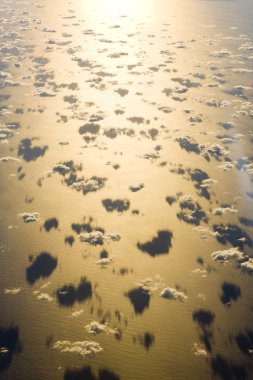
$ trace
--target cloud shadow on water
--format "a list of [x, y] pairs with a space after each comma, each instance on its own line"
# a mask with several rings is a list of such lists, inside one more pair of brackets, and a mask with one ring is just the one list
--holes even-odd
[[217, 241], [224, 245], [228, 243], [232, 244], [234, 247], [238, 247], [242, 249], [243, 249], [244, 244], [249, 245], [247, 246], [252, 247], [252, 239], [250, 238], [246, 232], [236, 225], [232, 224], [225, 225], [222, 224], [218, 225], [214, 225], [213, 228], [214, 232], [219, 233], [216, 235]]
[[194, 322], [198, 323], [201, 332], [199, 336], [200, 340], [205, 346], [206, 349], [210, 352], [212, 352], [213, 340], [212, 324], [213, 324], [216, 315], [209, 310], [200, 309], [195, 311], [194, 311], [192, 315], [192, 318]]
[[34, 284], [35, 282], [41, 278], [49, 277], [55, 269], [57, 266], [58, 260], [49, 253], [47, 252], [42, 252], [34, 259], [31, 265], [31, 266], [26, 269], [26, 276], [27, 280], [30, 284]]
[[244, 380], [248, 378], [247, 373], [244, 367], [237, 364], [235, 364], [231, 363], [222, 356], [218, 355], [214, 358], [213, 358], [211, 363], [213, 372], [216, 377], [218, 376], [219, 377], [224, 380], [228, 380], [237, 379]]
[[135, 288], [129, 291], [126, 295], [130, 300], [130, 301], [134, 308], [135, 314], [141, 314], [143, 313], [145, 309], [149, 307], [150, 298], [150, 294], [142, 289], [138, 287], [139, 288]]
[[21, 141], [18, 150], [18, 156], [24, 157], [23, 158], [24, 160], [28, 162], [37, 160], [39, 157], [43, 157], [48, 148], [46, 145], [41, 147], [40, 146], [36, 146], [32, 147], [32, 139], [27, 138], [22, 140]]
[[58, 289], [56, 293], [58, 302], [62, 306], [68, 307], [72, 307], [75, 303], [80, 303], [85, 301], [91, 298], [92, 296], [92, 283], [85, 278], [82, 278], [80, 281], [78, 286], [73, 286], [75, 285], [69, 284], [65, 285], [59, 289]]
[[129, 200], [124, 199], [124, 200], [119, 199], [113, 200], [108, 198], [103, 200], [102, 199], [102, 203], [106, 210], [106, 211], [111, 212], [116, 211], [121, 212], [129, 210], [130, 204]]
[[94, 374], [91, 367], [87, 366], [84, 367], [80, 369], [66, 369], [64, 375], [64, 380], [120, 380], [120, 378], [118, 375], [111, 371], [106, 369], [100, 369], [98, 373], [98, 375]]
[[235, 337], [235, 341], [238, 347], [243, 354], [248, 355], [252, 355], [253, 349], [253, 330], [245, 330], [247, 331], [243, 334], [239, 334]]
[[44, 226], [43, 226], [46, 231], [49, 232], [52, 228], [57, 229], [59, 225], [59, 223], [57, 219], [55, 218], [50, 218], [45, 221]]
[[0, 356], [0, 373], [8, 368], [12, 362], [13, 356], [15, 353], [19, 353], [21, 350], [21, 344], [19, 338], [19, 331], [18, 327], [14, 326], [10, 326], [10, 327], [6, 329], [0, 327], [0, 347], [6, 349], [6, 353], [1, 353]]
[[147, 253], [151, 256], [154, 257], [161, 254], [167, 254], [172, 246], [172, 239], [173, 235], [171, 231], [166, 230], [162, 230], [157, 232], [157, 234], [152, 240], [145, 243], [137, 243], [137, 247], [142, 251]]
[[222, 303], [226, 305], [232, 301], [237, 301], [241, 296], [241, 290], [239, 286], [235, 284], [231, 283], [224, 282], [222, 285], [222, 294], [220, 295], [220, 299]]

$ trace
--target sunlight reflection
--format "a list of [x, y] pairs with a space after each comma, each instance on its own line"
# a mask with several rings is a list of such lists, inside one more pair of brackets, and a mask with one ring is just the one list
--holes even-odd
[[100, 16], [104, 17], [109, 18], [117, 16], [123, 16], [134, 17], [136, 18], [145, 16], [151, 12], [154, 1], [152, 0], [98, 0], [95, 2], [92, 0], [85, 0], [84, 3], [84, 7], [92, 8], [93, 12], [95, 8], [95, 11], [96, 16]]

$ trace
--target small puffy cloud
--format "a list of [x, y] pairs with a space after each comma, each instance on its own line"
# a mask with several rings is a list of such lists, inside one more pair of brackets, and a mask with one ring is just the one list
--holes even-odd
[[66, 340], [57, 340], [53, 346], [53, 349], [57, 350], [63, 353], [71, 353], [79, 355], [82, 357], [90, 356], [90, 355], [94, 356], [95, 355], [103, 350], [99, 343], [98, 342], [90, 341], [79, 341], [73, 342]]
[[223, 263], [230, 260], [235, 258], [238, 259], [243, 259], [244, 255], [244, 253], [240, 251], [238, 247], [232, 248], [226, 250], [216, 251], [212, 253], [212, 257], [215, 261], [219, 261]]
[[24, 212], [18, 215], [18, 216], [22, 217], [24, 222], [27, 223], [33, 222], [37, 222], [40, 218], [40, 214], [37, 212], [32, 213], [26, 212]]
[[238, 210], [237, 210], [232, 207], [218, 207], [220, 208], [216, 208], [212, 210], [212, 213], [217, 216], [219, 216], [223, 215], [227, 213], [230, 214], [234, 214], [238, 212]]
[[0, 158], [0, 162], [20, 162], [21, 160], [17, 158], [8, 156], [6, 157], [2, 157]]
[[39, 290], [35, 291], [32, 293], [38, 298], [36, 299], [46, 301], [50, 302], [53, 301], [53, 297], [49, 295], [50, 294], [44, 292], [40, 292]]
[[63, 164], [59, 164], [61, 163], [54, 165], [54, 167], [52, 169], [53, 172], [57, 172], [61, 174], [65, 174], [69, 172], [70, 172], [71, 168], [70, 167]]
[[188, 298], [185, 294], [185, 293], [174, 288], [166, 287], [168, 288], [164, 288], [160, 294], [161, 297], [167, 299], [171, 300], [175, 300], [183, 302]]
[[22, 288], [18, 287], [20, 288], [18, 288], [4, 289], [4, 294], [15, 295], [21, 292]]
[[81, 310], [78, 310], [74, 312], [69, 316], [73, 317], [78, 317], [84, 313], [84, 309], [79, 309]]
[[96, 264], [100, 265], [103, 268], [107, 267], [109, 265], [113, 262], [112, 258], [108, 257], [104, 257], [106, 258], [102, 258], [97, 261], [96, 260]]
[[107, 324], [102, 324], [96, 321], [92, 321], [92, 322], [85, 326], [85, 328], [89, 334], [91, 334], [96, 335], [101, 333], [104, 332], [108, 334], [114, 334], [118, 332], [118, 330], [111, 329]]
[[208, 356], [208, 352], [207, 351], [204, 347], [199, 345], [198, 343], [194, 343], [193, 347], [193, 351], [194, 355], [206, 357]]
[[129, 188], [132, 192], [136, 192], [140, 190], [144, 187], [144, 183], [140, 183], [136, 185], [130, 185]]
[[106, 325], [98, 323], [99, 322], [94, 321], [89, 324], [85, 326], [85, 328], [89, 334], [93, 334], [96, 335], [100, 333], [105, 331], [107, 327]]
[[105, 240], [119, 241], [121, 238], [121, 236], [119, 234], [115, 233], [110, 233], [106, 234], [100, 231], [91, 231], [93, 232], [81, 233], [79, 236], [79, 240], [82, 242], [86, 242], [90, 244], [91, 245], [103, 245]]
[[84, 195], [85, 194], [89, 192], [94, 192], [98, 190], [103, 188], [105, 183], [105, 179], [104, 178], [92, 177], [92, 178], [75, 182], [71, 185], [72, 188], [78, 191], [82, 191]]
[[224, 171], [229, 171], [234, 168], [234, 164], [232, 162], [228, 162], [224, 161], [226, 162], [222, 162], [222, 164], [218, 166], [218, 168]]
[[241, 262], [241, 267], [242, 271], [246, 272], [250, 274], [253, 274], [253, 260], [251, 257], [250, 259], [242, 263]]

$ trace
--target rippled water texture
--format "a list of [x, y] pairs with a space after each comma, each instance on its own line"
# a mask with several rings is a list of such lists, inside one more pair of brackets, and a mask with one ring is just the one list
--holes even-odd
[[101, 380], [253, 379], [253, 154], [252, 150], [253, 136], [253, 9], [251, 1], [173, 0], [46, 0], [30, 1], [1, 0], [0, 8], [0, 249], [0, 379], [7, 380]]

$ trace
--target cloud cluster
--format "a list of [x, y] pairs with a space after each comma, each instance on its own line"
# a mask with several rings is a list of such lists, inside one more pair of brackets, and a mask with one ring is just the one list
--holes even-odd
[[110, 240], [114, 241], [118, 241], [122, 238], [121, 237], [119, 234], [115, 233], [107, 233], [107, 234], [100, 231], [90, 231], [92, 232], [81, 233], [79, 236], [79, 240], [82, 242], [86, 242], [90, 244], [91, 245], [103, 245], [104, 243], [104, 241]]
[[188, 297], [186, 296], [184, 292], [180, 291], [177, 290], [177, 289], [169, 287], [167, 287], [163, 289], [160, 294], [161, 297], [166, 299], [178, 301], [184, 302]]
[[23, 213], [17, 215], [21, 217], [22, 217], [24, 222], [26, 223], [37, 222], [40, 218], [40, 213], [36, 212], [31, 213], [27, 212], [23, 212]]
[[98, 342], [90, 341], [77, 341], [73, 342], [66, 340], [57, 340], [53, 346], [53, 349], [57, 350], [63, 353], [70, 353], [79, 355], [82, 357], [93, 356], [102, 351], [104, 351]]

